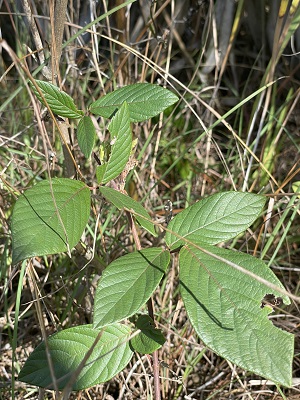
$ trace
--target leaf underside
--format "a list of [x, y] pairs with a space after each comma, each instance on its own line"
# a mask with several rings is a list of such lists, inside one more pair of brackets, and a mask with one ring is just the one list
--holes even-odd
[[265, 197], [251, 193], [237, 192], [236, 191], [218, 193], [201, 200], [175, 216], [168, 226], [168, 230], [165, 237], [165, 241], [171, 250], [175, 249], [189, 242], [200, 243], [216, 244], [233, 238], [246, 229], [255, 221], [261, 212], [265, 202]]
[[276, 296], [281, 296], [286, 304], [290, 303], [288, 297], [270, 289], [262, 283], [240, 271], [215, 258], [214, 255], [223, 258], [248, 270], [282, 288], [280, 281], [262, 261], [246, 254], [214, 247], [205, 244], [202, 249], [183, 247], [180, 252], [180, 288], [183, 300], [190, 320], [197, 333], [204, 343], [218, 354], [245, 369], [285, 386], [291, 386], [294, 338], [292, 334], [275, 327], [268, 318], [269, 307], [261, 308], [261, 301], [266, 294], [272, 293]]
[[[129, 362], [133, 354], [130, 348], [129, 343], [130, 328], [120, 324], [113, 324], [103, 330], [99, 341], [96, 345], [92, 353], [81, 370], [72, 387], [73, 390], [80, 390], [108, 381], [119, 372], [123, 370]], [[52, 361], [58, 388], [60, 391], [66, 386], [79, 366], [88, 351], [92, 346], [100, 331], [92, 328], [92, 325], [84, 325], [63, 330], [49, 337], [48, 342], [49, 351]], [[27, 360], [19, 375], [19, 380], [26, 383], [50, 389], [54, 388], [46, 355], [45, 343], [43, 342], [36, 348]]]
[[41, 182], [24, 192], [17, 200], [13, 211], [12, 222], [12, 231], [13, 263], [30, 257], [46, 255], [61, 252], [68, 251], [78, 243], [88, 220], [90, 211], [90, 192], [87, 186], [83, 182], [62, 178], [51, 180], [51, 182], [47, 180]]

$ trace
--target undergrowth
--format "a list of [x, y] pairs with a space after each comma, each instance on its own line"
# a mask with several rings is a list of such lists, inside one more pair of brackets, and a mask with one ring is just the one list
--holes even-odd
[[[44, 2], [34, 1], [34, 13], [43, 33], [43, 52], [57, 78], [57, 82], [84, 111], [95, 100], [119, 87], [138, 82], [150, 82], [164, 85], [179, 96], [180, 101], [160, 116], [134, 126], [133, 134], [137, 141], [138, 165], [129, 173], [126, 189], [130, 196], [144, 205], [155, 223], [163, 223], [165, 202], [172, 201], [174, 215], [206, 196], [228, 190], [246, 191], [265, 195], [269, 201], [267, 211], [246, 234], [233, 240], [225, 246], [262, 258], [292, 295], [299, 296], [299, 194], [299, 101], [299, 2], [295, 1], [284, 10], [284, 2], [253, 1], [219, 2], [178, 1], [134, 2], [100, 2], [93, 8], [68, 5], [61, 60], [56, 59], [51, 32], [54, 27], [53, 11]], [[44, 79], [39, 65], [36, 44], [25, 21], [24, 11], [13, 5], [4, 4], [0, 12], [2, 32], [0, 67], [1, 102], [0, 153], [0, 246], [1, 257], [0, 280], [0, 361], [1, 369], [0, 398], [54, 399], [55, 393], [18, 382], [17, 376], [26, 359], [41, 340], [43, 331], [48, 335], [60, 330], [91, 322], [96, 284], [104, 268], [120, 256], [133, 251], [134, 242], [126, 222], [126, 215], [111, 207], [97, 192], [96, 159], [86, 160], [77, 144], [73, 122], [66, 123], [66, 143], [62, 142], [58, 129], [26, 85], [27, 78]], [[270, 316], [275, 325], [295, 335], [295, 354], [293, 366], [293, 388], [279, 388], [231, 364], [206, 348], [189, 324], [178, 289], [178, 258], [174, 253], [171, 270], [164, 278], [155, 293], [154, 306], [156, 321], [168, 340], [159, 351], [161, 399], [295, 399], [299, 397], [299, 307], [296, 300]], [[12, 266], [11, 217], [15, 201], [24, 190], [45, 179], [70, 176], [80, 177], [80, 172], [93, 192], [91, 217], [79, 244], [70, 257], [66, 254], [36, 257], [29, 262], [33, 273], [29, 274], [27, 264]], [[71, 399], [153, 399], [151, 364], [148, 357], [136, 355], [126, 369], [109, 382], [71, 395]], [[97, 117], [96, 143], [100, 145], [107, 137], [107, 120]], [[153, 246], [153, 238], [141, 231], [140, 239], [143, 247]], [[70, 148], [77, 167], [67, 168], [66, 145]], [[93, 249], [93, 259], [87, 262], [85, 249]], [[18, 330], [14, 319], [19, 309]], [[85, 25], [101, 16], [102, 20]]]

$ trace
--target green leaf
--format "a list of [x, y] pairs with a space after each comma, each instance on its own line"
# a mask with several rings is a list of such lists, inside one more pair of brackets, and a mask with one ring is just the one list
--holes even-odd
[[218, 193], [201, 200], [177, 215], [168, 225], [168, 230], [165, 237], [165, 241], [170, 249], [175, 249], [183, 245], [188, 241], [198, 244], [201, 243], [216, 244], [233, 238], [250, 226], [260, 214], [265, 203], [265, 197], [251, 193], [233, 192], [228, 192]]
[[56, 86], [48, 82], [41, 81], [36, 79], [35, 82], [38, 86], [42, 93], [44, 97], [43, 99], [32, 83], [31, 86], [36, 96], [40, 101], [40, 102], [46, 106], [47, 103], [53, 113], [65, 117], [77, 119], [82, 117], [83, 113], [82, 111], [77, 109], [73, 100], [68, 94], [62, 91]]
[[40, 182], [32, 188], [25, 191], [18, 199], [13, 210], [12, 221], [12, 232], [13, 264], [23, 259], [35, 256], [39, 256], [61, 252], [68, 251], [78, 243], [89, 218], [90, 210], [90, 189], [82, 182], [69, 179], [54, 179]]
[[101, 278], [100, 278], [96, 292], [94, 308], [94, 327], [99, 328], [115, 322], [120, 321], [136, 313], [146, 302], [154, 292], [167, 268], [170, 258], [170, 253], [159, 248], [151, 248], [125, 255], [114, 261], [105, 269]]
[[116, 111], [120, 108], [125, 100], [128, 104], [131, 122], [138, 122], [146, 120], [155, 116], [164, 111], [168, 107], [172, 105], [179, 100], [177, 96], [168, 90], [157, 85], [146, 83], [138, 83], [136, 84], [126, 86], [104, 96], [92, 103], [90, 107], [90, 111], [95, 114], [100, 115], [107, 118], [111, 118]]
[[[274, 60], [270, 60], [270, 64], [272, 62], [277, 64], [278, 61], [285, 49], [291, 39], [291, 36], [294, 35], [299, 28], [300, 22], [300, 11], [299, 2], [295, 2], [291, 4], [290, 13], [290, 18], [293, 14], [293, 18], [290, 20], [289, 25], [287, 23], [288, 29], [281, 43], [280, 49], [278, 51], [276, 55], [277, 57], [276, 61]], [[286, 30], [286, 25], [285, 28]]]
[[106, 170], [107, 164], [101, 164], [103, 165], [98, 165], [96, 168], [96, 178], [98, 183], [101, 182], [102, 182], [104, 175]]
[[145, 315], [140, 315], [136, 323], [136, 327], [142, 331], [139, 334], [133, 337], [130, 342], [131, 347], [136, 351], [142, 354], [150, 354], [162, 347], [166, 340], [162, 333], [160, 329], [155, 328], [153, 320], [149, 316]]
[[79, 122], [77, 129], [77, 134], [78, 144], [81, 150], [86, 158], [89, 158], [93, 149], [95, 142], [96, 137], [96, 133], [94, 125], [90, 117], [88, 116], [84, 116]]
[[[129, 345], [130, 329], [124, 325], [118, 324], [114, 324], [104, 329], [101, 336], [92, 353], [81, 370], [72, 387], [73, 390], [80, 390], [108, 381], [119, 372], [123, 370], [129, 362], [132, 356], [132, 352]], [[86, 354], [92, 346], [99, 333], [99, 330], [93, 329], [91, 325], [83, 325], [61, 331], [49, 337], [48, 342], [49, 351], [54, 368], [54, 373], [57, 380], [58, 389], [62, 390], [72, 378], [72, 374], [76, 371]], [[19, 375], [19, 380], [26, 383], [50, 389], [54, 388], [46, 355], [45, 343], [43, 342], [35, 349], [26, 362]]]
[[[108, 127], [111, 134], [111, 153], [108, 162], [104, 164], [105, 167], [101, 166], [101, 175], [103, 174], [101, 181], [97, 182], [104, 184], [117, 177], [124, 169], [129, 159], [131, 151], [132, 145], [132, 135], [131, 131], [129, 115], [127, 103], [125, 102], [120, 109], [115, 115]], [[100, 177], [99, 172], [96, 178]]]
[[[272, 293], [276, 296], [280, 296], [286, 304], [290, 304], [289, 298], [279, 292], [268, 287], [254, 278], [226, 264], [226, 260], [237, 265], [282, 288], [281, 283], [267, 266], [260, 260], [248, 255], [234, 251], [213, 247], [206, 244], [202, 251], [198, 249], [183, 247], [180, 252], [180, 290], [190, 320], [197, 333], [204, 343], [218, 354], [245, 369], [285, 386], [291, 386], [294, 338], [292, 334], [275, 327], [269, 319], [267, 315], [270, 310], [268, 307], [261, 308], [261, 302], [266, 294]], [[225, 260], [216, 259], [214, 255]]]
[[[292, 185], [292, 189], [295, 194], [296, 194], [300, 193], [300, 181], [295, 181]], [[300, 198], [300, 195], [298, 195], [298, 198]]]
[[151, 222], [151, 219], [149, 215], [142, 205], [127, 195], [126, 195], [111, 188], [102, 186], [99, 190], [105, 198], [113, 204], [119, 209], [126, 208], [133, 211], [133, 214], [136, 213], [135, 217], [142, 227], [144, 228], [154, 236], [157, 236], [154, 226]]

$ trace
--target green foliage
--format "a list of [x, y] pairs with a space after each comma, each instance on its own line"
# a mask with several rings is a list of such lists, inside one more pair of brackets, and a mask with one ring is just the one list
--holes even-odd
[[[267, 317], [271, 307], [260, 307], [264, 296], [270, 293], [277, 297], [281, 296], [284, 303], [289, 305], [289, 298], [281, 294], [283, 287], [280, 282], [261, 260], [241, 253], [211, 246], [233, 238], [245, 231], [261, 214], [265, 201], [264, 196], [230, 191], [216, 194], [203, 199], [176, 216], [168, 225], [165, 240], [168, 249], [155, 247], [140, 249], [136, 228], [132, 226], [137, 250], [116, 259], [104, 271], [98, 283], [94, 302], [93, 325], [76, 327], [55, 334], [47, 339], [58, 387], [63, 388], [71, 381], [74, 391], [106, 381], [123, 369], [132, 356], [130, 348], [145, 354], [154, 351], [164, 344], [163, 333], [156, 328], [153, 319], [144, 315], [137, 318], [136, 328], [141, 331], [129, 342], [129, 334], [133, 331], [133, 327], [117, 324], [140, 312], [145, 306], [167, 272], [171, 253], [179, 249], [180, 291], [191, 323], [202, 341], [216, 352], [236, 364], [285, 386], [291, 386], [291, 365], [293, 354], [293, 336], [275, 327]], [[81, 236], [87, 222], [90, 204], [89, 189], [81, 182], [66, 179], [45, 181], [28, 190], [18, 199], [13, 214], [13, 238], [14, 262], [31, 256], [71, 250]], [[111, 152], [97, 171], [98, 182], [103, 185], [110, 182], [117, 188], [121, 173], [127, 174], [126, 166], [131, 154], [132, 144], [131, 123], [151, 118], [176, 102], [177, 97], [166, 89], [151, 84], [137, 84], [120, 89], [99, 99], [90, 106], [90, 112], [112, 119], [109, 126], [111, 137]], [[46, 347], [43, 343], [34, 350], [21, 371], [19, 379], [31, 384], [51, 388], [53, 381], [48, 364]], [[157, 234], [147, 211], [137, 202], [126, 194], [105, 186], [100, 186], [99, 191], [105, 198], [119, 209], [126, 209], [151, 236], [152, 241]], [[71, 118], [81, 118], [80, 113], [70, 99], [56, 88], [38, 82], [54, 112], [59, 112]], [[78, 134], [81, 150], [88, 158], [94, 145], [94, 133], [89, 119], [83, 117], [79, 123]], [[88, 352], [99, 334], [100, 339], [90, 356]]]
[[[294, 340], [293, 335], [275, 327], [267, 317], [268, 307], [261, 308], [261, 303], [264, 297], [270, 291], [258, 278], [263, 278], [269, 282], [283, 288], [280, 282], [267, 266], [260, 260], [243, 253], [210, 246], [206, 244], [201, 249], [184, 246], [180, 252], [180, 291], [190, 320], [200, 338], [212, 349], [218, 354], [246, 369], [268, 378], [277, 383], [287, 386], [291, 385], [292, 359]], [[286, 304], [290, 304], [289, 298], [276, 290], [272, 290], [275, 296], [281, 296]], [[232, 265], [238, 266], [254, 274], [257, 278], [248, 275], [243, 271], [235, 269]]]
[[83, 112], [77, 109], [75, 105], [74, 100], [66, 93], [62, 91], [56, 86], [48, 82], [37, 80], [35, 81], [40, 91], [40, 93], [33, 84], [31, 86], [34, 92], [37, 97], [44, 105], [49, 107], [53, 113], [63, 117], [73, 118], [77, 119], [83, 117]]
[[144, 121], [157, 115], [167, 108], [175, 103], [178, 99], [176, 95], [169, 91], [167, 91], [163, 88], [149, 83], [138, 83], [118, 89], [113, 92], [106, 95], [91, 104], [90, 109], [91, 112], [106, 118], [111, 118], [118, 109], [126, 102], [128, 106], [131, 122], [139, 122]]
[[159, 349], [165, 342], [165, 338], [161, 331], [155, 327], [154, 322], [149, 316], [145, 315], [140, 315], [137, 320], [135, 325], [141, 332], [137, 335], [132, 338], [130, 342], [131, 345], [134, 350], [142, 354], [150, 354]]
[[83, 116], [85, 117], [81, 118], [77, 127], [77, 134], [78, 144], [81, 150], [86, 158], [89, 158], [92, 152], [95, 143], [96, 135], [95, 128], [91, 119], [89, 116]]
[[43, 181], [23, 193], [16, 202], [13, 212], [12, 221], [13, 257], [13, 264], [26, 258], [69, 251], [77, 244], [80, 238], [88, 220], [90, 211], [90, 190], [83, 182], [60, 178], [49, 181]]
[[299, 193], [300, 191], [300, 181], [295, 181], [292, 186], [292, 188], [294, 192], [295, 193]]
[[142, 205], [133, 199], [126, 195], [113, 189], [108, 187], [103, 186], [98, 189], [105, 197], [109, 201], [113, 204], [119, 209], [127, 208], [133, 212], [137, 221], [138, 221], [143, 228], [144, 228], [154, 236], [157, 236], [153, 223], [151, 223], [149, 214]]
[[95, 296], [94, 315], [94, 324], [95, 328], [99, 328], [114, 322], [120, 321], [133, 315], [142, 307], [154, 292], [167, 268], [170, 258], [169, 252], [165, 251], [160, 248], [150, 248], [138, 252], [134, 252], [117, 259], [106, 268], [99, 282]]
[[174, 249], [182, 245], [187, 241], [195, 243], [202, 243], [217, 244], [235, 237], [253, 223], [261, 211], [265, 203], [265, 197], [249, 193], [228, 192], [226, 193], [218, 193], [191, 206], [175, 217], [168, 226], [168, 231], [165, 238], [166, 242], [170, 249]]
[[129, 159], [132, 146], [132, 136], [130, 124], [129, 110], [126, 102], [125, 102], [116, 113], [108, 127], [111, 137], [111, 149], [110, 156], [107, 162], [97, 167], [97, 177], [98, 183], [105, 184], [118, 176], [124, 169]]
[[[73, 390], [78, 390], [93, 386], [102, 382], [109, 380], [126, 366], [132, 357], [132, 351], [129, 345], [130, 328], [120, 324], [112, 324], [101, 331], [93, 328], [91, 325], [84, 325], [70, 328], [57, 333], [48, 338], [49, 355], [54, 368], [54, 373], [58, 388], [63, 389], [77, 372], [76, 380], [73, 386]], [[46, 354], [45, 342], [43, 342], [35, 349], [26, 362], [19, 375], [19, 379], [24, 382], [42, 387], [53, 388], [53, 382]], [[95, 345], [92, 352], [81, 367], [80, 366], [89, 349]], [[99, 339], [97, 343], [95, 341]]]

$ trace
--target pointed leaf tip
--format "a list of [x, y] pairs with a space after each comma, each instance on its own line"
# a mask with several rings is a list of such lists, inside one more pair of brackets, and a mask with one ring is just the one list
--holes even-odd
[[51, 83], [38, 80], [34, 80], [42, 93], [43, 98], [32, 83], [31, 85], [32, 89], [40, 102], [46, 106], [48, 105], [53, 113], [64, 117], [77, 119], [83, 117], [83, 112], [77, 109], [73, 99], [66, 93], [62, 91], [56, 86]]
[[[91, 325], [84, 325], [67, 329], [59, 332], [53, 335], [48, 338], [48, 348], [52, 362], [57, 385], [59, 390], [63, 390], [68, 384], [77, 370], [85, 356], [100, 334], [100, 338], [90, 356], [80, 371], [72, 387], [72, 390], [81, 390], [108, 381], [119, 372], [123, 370], [129, 362], [133, 354], [129, 344], [130, 328], [120, 324], [114, 324], [101, 331], [93, 329]], [[29, 357], [25, 363], [19, 374], [19, 380], [26, 383], [46, 388], [53, 388], [53, 383], [46, 353], [45, 343], [43, 341], [33, 352]]]
[[256, 219], [260, 214], [265, 203], [265, 197], [257, 194], [229, 191], [231, 192], [223, 192], [215, 194], [201, 200], [175, 216], [168, 226], [168, 230], [165, 237], [166, 242], [170, 249], [175, 249], [185, 244], [189, 241], [197, 244], [201, 243], [216, 244], [233, 238], [248, 228]]
[[150, 248], [125, 255], [114, 261], [105, 269], [101, 278], [100, 278], [96, 292], [94, 310], [94, 326], [97, 328], [122, 320], [129, 317], [138, 311], [148, 300], [158, 285], [164, 274], [169, 263], [170, 257], [169, 252], [159, 248]]
[[92, 152], [95, 143], [96, 135], [96, 131], [93, 123], [90, 117], [88, 116], [84, 116], [79, 122], [78, 126], [77, 127], [77, 134], [78, 144], [81, 150], [86, 158], [89, 158]]

